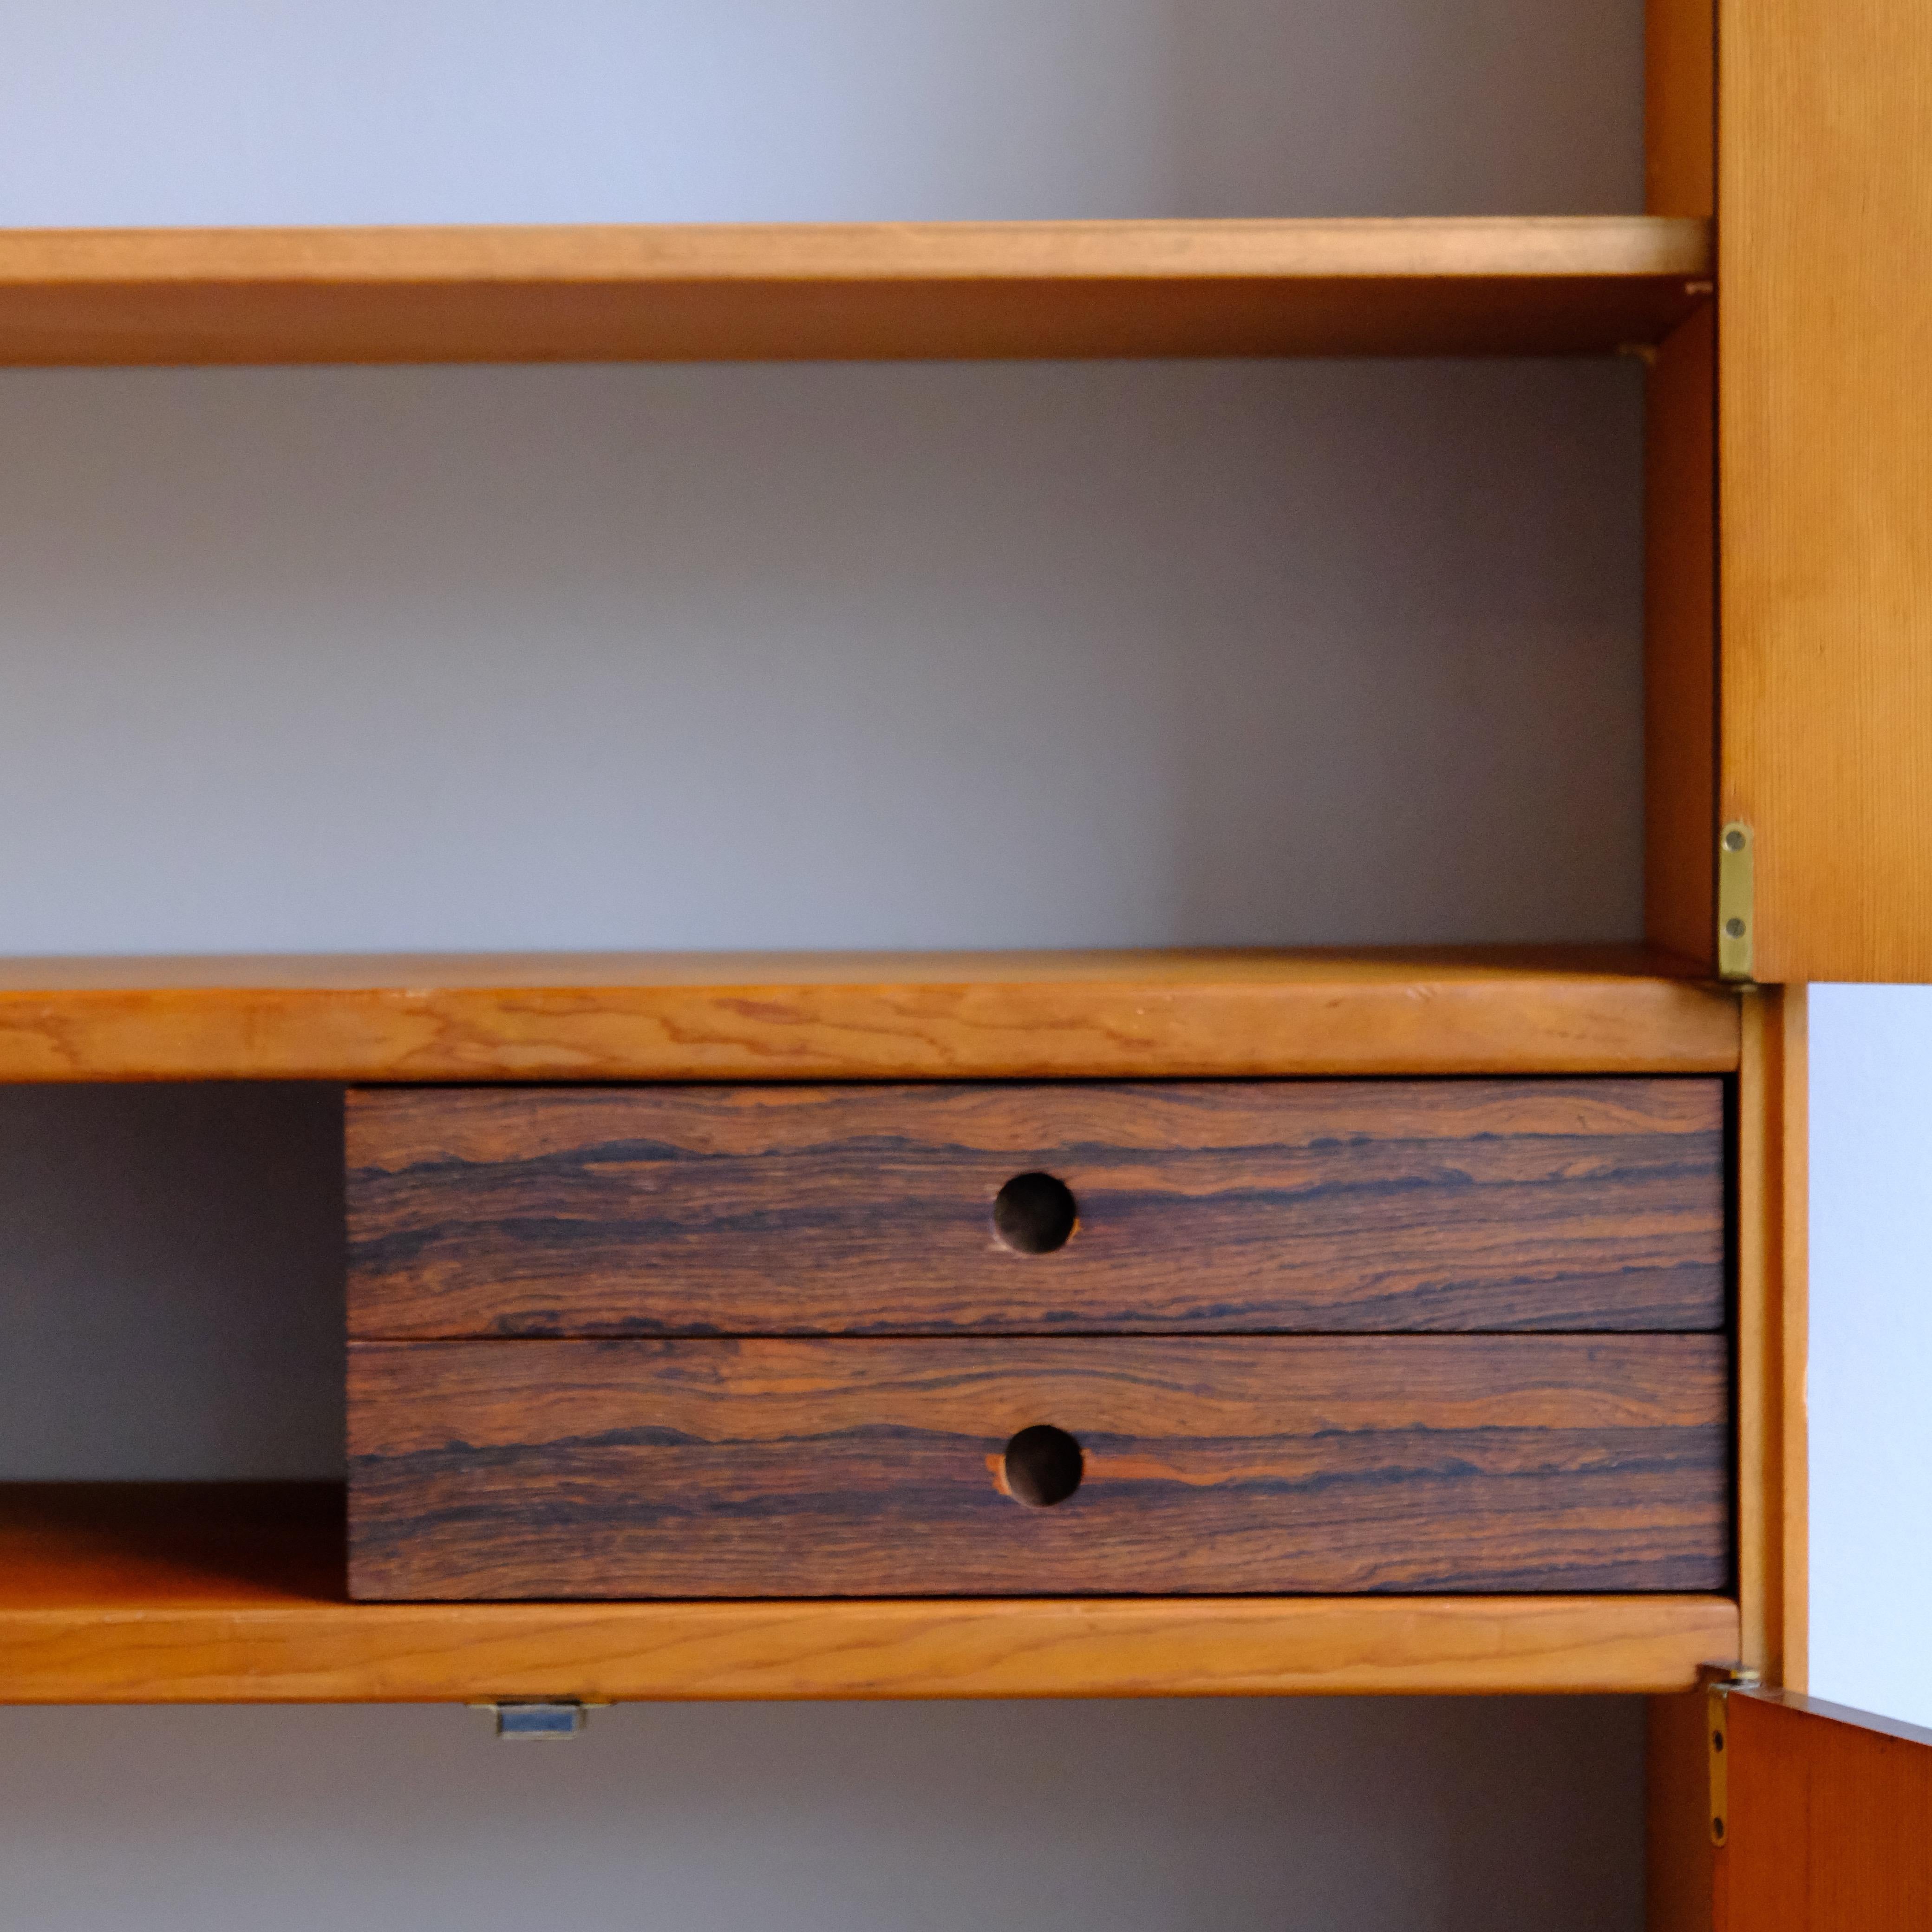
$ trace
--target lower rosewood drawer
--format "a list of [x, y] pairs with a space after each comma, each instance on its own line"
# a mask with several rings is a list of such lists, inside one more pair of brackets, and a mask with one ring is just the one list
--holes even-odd
[[370, 1599], [945, 1594], [1712, 1591], [1730, 1580], [1726, 1343], [1720, 1336], [578, 1340], [355, 1342], [350, 1348], [351, 1594]]

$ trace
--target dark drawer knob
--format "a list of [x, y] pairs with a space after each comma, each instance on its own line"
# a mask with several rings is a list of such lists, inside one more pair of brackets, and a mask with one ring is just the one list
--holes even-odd
[[1078, 1208], [1073, 1194], [1061, 1180], [1042, 1172], [1029, 1172], [1012, 1178], [1000, 1188], [994, 1203], [993, 1223], [997, 1238], [1009, 1249], [1024, 1254], [1046, 1254], [1064, 1246], [1078, 1225]]
[[1001, 1464], [1006, 1489], [1016, 1500], [1032, 1507], [1048, 1507], [1065, 1501], [1079, 1487], [1084, 1473], [1084, 1455], [1078, 1441], [1067, 1432], [1050, 1425], [1038, 1424], [1024, 1428], [1010, 1438]]

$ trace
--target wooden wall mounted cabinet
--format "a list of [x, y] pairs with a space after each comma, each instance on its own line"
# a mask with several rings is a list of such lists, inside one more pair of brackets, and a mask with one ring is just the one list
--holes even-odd
[[[0, 1485], [0, 1698], [19, 1702], [1570, 1690], [1652, 1693], [1651, 1921], [1654, 1932], [1924, 1924], [1923, 1852], [1922, 1749], [1805, 1708], [1804, 982], [1932, 976], [1932, 46], [1921, 0], [1648, 0], [1647, 213], [1621, 218], [672, 230], [351, 231], [0, 236], [0, 362], [52, 364], [814, 357], [1634, 352], [1647, 367], [1645, 944], [1626, 949], [789, 958], [76, 960], [0, 962], [0, 1079], [298, 1078], [380, 1088], [353, 1101], [355, 1520], [340, 1486]], [[996, 1252], [988, 1192], [1030, 1173], [1062, 1179], [1081, 1231], [1060, 1252]], [[1713, 1840], [1707, 1664], [1755, 1671], [1784, 1701], [1731, 1694], [1730, 1836]], [[1058, 1503], [1026, 1503], [1012, 1440], [1036, 1424], [1074, 1438], [1082, 1485]], [[938, 1596], [910, 1598], [878, 1530], [895, 1510]], [[1351, 1500], [1328, 1522], [1278, 1507], [1326, 1486]], [[1298, 1222], [1255, 1206], [1300, 1188], [1322, 1204]], [[544, 1083], [658, 1083], [617, 1095], [544, 1090]], [[687, 1514], [618, 1503], [650, 1481]], [[680, 1193], [681, 1160], [724, 1184]]]
[[1932, 225], [1932, 142], [1923, 132], [1932, 58], [1915, 0], [1648, 0], [1647, 213], [1640, 216], [604, 228], [47, 232], [0, 233], [0, 363], [58, 364], [1160, 356], [1640, 354], [1648, 362], [1646, 928], [1649, 944], [1697, 971], [1766, 983], [1932, 976], [1932, 495], [1924, 478], [1932, 409], [1922, 376], [1932, 308], [1920, 266]]

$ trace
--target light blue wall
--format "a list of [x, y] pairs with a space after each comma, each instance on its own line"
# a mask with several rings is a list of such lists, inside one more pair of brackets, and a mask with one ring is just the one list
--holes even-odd
[[284, 0], [11, 0], [0, 12], [0, 224], [83, 225], [321, 222], [812, 220], [1616, 212], [1641, 207], [1642, 8], [1632, 0], [1562, 7], [1518, 0], [349, 0], [307, 8]]
[[1810, 1429], [1810, 1688], [1815, 1696], [1932, 1726], [1932, 1665], [1925, 1657], [1925, 1605], [1932, 1600], [1932, 988], [1831, 986], [1812, 988], [1809, 1014], [1811, 1095], [1809, 1407]]

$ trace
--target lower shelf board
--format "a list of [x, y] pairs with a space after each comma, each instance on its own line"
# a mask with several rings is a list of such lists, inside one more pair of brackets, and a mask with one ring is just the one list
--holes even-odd
[[0, 1703], [434, 1702], [547, 1697], [602, 1700], [1499, 1692], [1658, 1693], [1691, 1688], [1700, 1664], [1737, 1658], [1739, 1620], [1734, 1602], [1714, 1596], [1060, 1599], [350, 1604], [343, 1590], [343, 1493], [337, 1486], [297, 1484], [0, 1485]]

